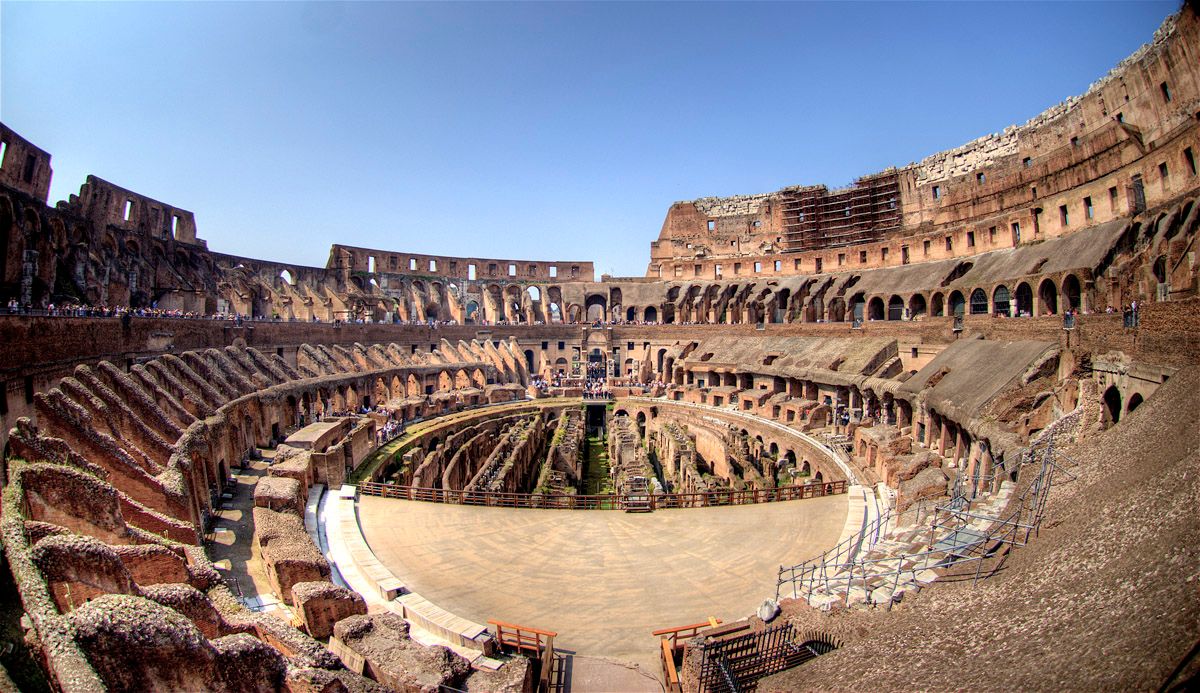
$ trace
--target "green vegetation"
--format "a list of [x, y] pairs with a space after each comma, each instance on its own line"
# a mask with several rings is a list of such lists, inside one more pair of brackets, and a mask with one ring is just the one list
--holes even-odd
[[599, 495], [616, 493], [611, 479], [607, 446], [605, 440], [600, 435], [589, 435], [586, 442], [584, 467], [583, 492], [587, 495]]

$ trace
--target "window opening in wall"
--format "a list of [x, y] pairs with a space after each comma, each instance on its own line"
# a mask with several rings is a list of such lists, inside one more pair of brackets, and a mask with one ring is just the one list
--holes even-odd
[[814, 262], [814, 267], [815, 273], [822, 273], [822, 267], [823, 263], [822, 258], [816, 258]]
[[429, 271], [434, 272], [438, 271], [438, 265], [436, 260], [431, 259], [429, 262]]
[[710, 231], [714, 231], [715, 229], [715, 221], [713, 220], [708, 220], [707, 223], [707, 230]]
[[1116, 212], [1117, 208], [1118, 198], [1118, 192], [1116, 186], [1110, 187], [1108, 191], [1109, 195], [1110, 207], [1110, 211]]
[[839, 267], [844, 266], [846, 259], [845, 253], [839, 253], [837, 256], [837, 264]]
[[702, 265], [698, 264], [697, 264], [695, 265], [694, 266], [694, 276], [700, 276], [702, 272]]
[[1160, 91], [1164, 101], [1168, 103], [1172, 101], [1172, 96], [1167, 82], [1162, 82], [1160, 85]]
[[1144, 184], [1141, 174], [1134, 174], [1131, 178], [1130, 205], [1130, 212], [1135, 214], [1144, 211], [1146, 208]]
[[714, 268], [714, 274], [715, 278], [720, 279], [722, 276], [722, 264], [716, 264]]
[[761, 272], [761, 268], [762, 268], [761, 262], [754, 262], [754, 272], [759, 273], [757, 272]]
[[477, 276], [477, 266], [473, 263], [468, 263], [468, 280], [475, 280]]
[[565, 342], [563, 341], [559, 341], [557, 345], [558, 350], [563, 351], [561, 350], [565, 350]]
[[734, 266], [734, 273], [735, 275], [739, 275], [741, 270], [741, 263], [735, 263]]
[[1189, 147], [1183, 150], [1184, 159], [1187, 165], [1191, 175], [1195, 176], [1197, 173], [1197, 167], [1195, 157], [1192, 149]]
[[761, 221], [759, 220], [754, 220], [752, 223], [752, 227], [755, 228], [760, 228], [761, 226]]
[[912, 347], [911, 350], [911, 357], [913, 358], [917, 358], [918, 356], [918, 347]]
[[537, 276], [537, 266], [532, 264], [528, 266], [528, 276]]
[[1031, 200], [1036, 200], [1036, 199], [1038, 195], [1038, 189], [1036, 185], [1032, 186], [1031, 187]]
[[133, 204], [132, 200], [126, 200], [123, 211], [123, 220], [127, 221], [130, 219], [132, 210]]
[[549, 273], [549, 277], [553, 278], [557, 278], [557, 266], [551, 265], [548, 269]]
[[453, 275], [457, 274], [457, 262], [449, 262], [449, 273]]
[[989, 236], [988, 240], [989, 244], [995, 244], [997, 227], [993, 226], [989, 228]]
[[1123, 114], [1124, 113], [1118, 112], [1115, 117], [1116, 122], [1120, 123], [1124, 123], [1124, 119]]
[[368, 256], [368, 273], [375, 273], [376, 269], [376, 258], [373, 256]]
[[573, 278], [577, 277], [579, 273], [579, 267], [577, 266], [572, 266], [570, 270], [570, 276]]
[[178, 225], [181, 218], [177, 215], [172, 215], [170, 230], [173, 237], [178, 231]]
[[674, 269], [674, 277], [679, 278], [682, 276], [682, 266], [676, 264], [673, 269]]
[[889, 248], [883, 246], [880, 253], [882, 262], [886, 262], [888, 255]]
[[736, 246], [736, 240], [730, 240], [730, 246], [732, 247]]
[[801, 260], [799, 259], [795, 259], [794, 262], [794, 270], [798, 272], [801, 268]]
[[417, 270], [417, 258], [409, 258], [409, 271], [413, 271]]
[[953, 240], [951, 236], [945, 236], [945, 247], [946, 251], [953, 251]]
[[1061, 227], [1067, 227], [1069, 224], [1069, 213], [1067, 205], [1060, 205], [1059, 207]]
[[8, 142], [0, 141], [0, 168], [2, 168], [4, 164], [6, 158]]
[[923, 256], [928, 257], [930, 253], [931, 241], [927, 240], [923, 240]]
[[1083, 201], [1085, 213], [1085, 218], [1089, 220], [1094, 219], [1094, 207], [1092, 202], [1092, 198], [1089, 196], [1085, 197]]
[[25, 183], [32, 183], [34, 179], [37, 165], [37, 158], [32, 154], [28, 154], [26, 157], [22, 178]]
[[782, 262], [778, 260], [777, 260], [773, 262], [773, 270], [776, 272], [780, 272], [781, 268]]
[[901, 246], [901, 259], [902, 265], [906, 265], [910, 263], [909, 250], [909, 246]]
[[1070, 138], [1070, 143], [1072, 147], [1078, 147], [1079, 142], [1079, 138], [1076, 136], [1074, 136]]
[[1159, 164], [1158, 168], [1160, 176], [1164, 190], [1167, 188], [1169, 179], [1169, 172], [1167, 162], [1163, 162]]
[[859, 260], [860, 264], [866, 264], [867, 260], [867, 251], [864, 250], [859, 252]]
[[970, 248], [975, 246], [975, 235], [973, 231], [967, 231], [967, 246]]
[[24, 379], [24, 398], [26, 404], [32, 404], [34, 400], [34, 384], [32, 376], [26, 376]]
[[515, 264], [508, 264], [508, 276], [516, 276], [517, 271]]
[[932, 196], [934, 200], [941, 200], [941, 187], [938, 185], [934, 185], [932, 189]]
[[982, 185], [985, 181], [985, 174], [982, 172], [980, 172], [976, 174], [977, 183]]
[[1032, 166], [1032, 162], [1031, 157], [1026, 157], [1022, 159], [1023, 167], [1028, 168]]
[[1020, 244], [1021, 238], [1021, 232], [1019, 222], [1014, 222], [1011, 224], [1012, 244], [1014, 247]]

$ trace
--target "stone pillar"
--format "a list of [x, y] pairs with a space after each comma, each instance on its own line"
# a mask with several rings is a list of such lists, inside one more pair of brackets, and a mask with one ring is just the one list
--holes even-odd
[[980, 449], [977, 442], [972, 442], [969, 447], [967, 458], [966, 472], [969, 483], [969, 497], [974, 498], [977, 494], [977, 481], [976, 476], [977, 467], [980, 455]]
[[38, 251], [34, 250], [25, 250], [23, 255], [22, 270], [20, 286], [20, 299], [22, 306], [28, 305], [32, 305], [32, 286], [33, 280], [37, 273], [37, 263], [39, 255]]

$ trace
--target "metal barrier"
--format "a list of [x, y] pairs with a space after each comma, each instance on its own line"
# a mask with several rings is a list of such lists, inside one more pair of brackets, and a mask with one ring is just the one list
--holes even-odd
[[[1048, 441], [1027, 451], [1021, 456], [1022, 464], [1039, 464], [1038, 474], [1004, 514], [992, 516], [972, 511], [974, 500], [967, 497], [964, 484], [957, 484], [950, 500], [929, 509], [919, 506], [916, 511], [916, 526], [929, 522], [927, 549], [919, 552], [894, 554], [873, 558], [861, 558], [880, 539], [888, 514], [820, 556], [792, 567], [781, 566], [778, 572], [776, 599], [780, 599], [785, 585], [790, 585], [792, 598], [805, 598], [815, 593], [831, 594], [844, 590], [844, 604], [849, 605], [852, 589], [860, 589], [867, 604], [874, 604], [874, 589], [890, 587], [892, 596], [903, 581], [914, 580], [923, 570], [947, 568], [975, 562], [974, 581], [981, 577], [984, 560], [1000, 554], [1006, 556], [1011, 547], [1024, 546], [1039, 529], [1049, 492], [1058, 474], [1073, 480], [1074, 474], [1066, 467], [1077, 463], [1054, 448], [1052, 436]], [[986, 530], [970, 527], [972, 521], [987, 522]], [[997, 563], [988, 574], [999, 568]]]
[[[630, 507], [644, 508], [647, 501], [646, 495], [615, 494], [595, 495], [554, 494], [529, 494], [483, 491], [471, 491], [394, 485], [375, 482], [365, 482], [357, 486], [360, 495], [459, 505], [516, 508], [586, 510], [624, 510]], [[848, 481], [832, 481], [765, 489], [652, 494], [648, 497], [650, 509], [692, 508], [757, 504], [807, 499], [847, 493]]]

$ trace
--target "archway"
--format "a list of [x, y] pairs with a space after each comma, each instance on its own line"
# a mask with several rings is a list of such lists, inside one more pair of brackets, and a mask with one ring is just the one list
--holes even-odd
[[1058, 313], [1058, 291], [1053, 280], [1047, 278], [1042, 281], [1040, 285], [1038, 295], [1040, 303], [1040, 313], [1043, 315], [1053, 315]]
[[1105, 407], [1105, 418], [1107, 423], [1114, 425], [1119, 422], [1122, 410], [1122, 399], [1119, 389], [1114, 385], [1107, 388], [1103, 395], [1103, 400]]
[[894, 295], [889, 298], [888, 305], [887, 320], [892, 321], [902, 320], [904, 308], [904, 301], [899, 295]]
[[1143, 396], [1139, 393], [1134, 393], [1129, 399], [1126, 408], [1126, 413], [1130, 413], [1143, 403]]
[[604, 296], [598, 294], [589, 296], [586, 300], [584, 306], [586, 314], [586, 319], [590, 322], [601, 322], [605, 320], [606, 310], [606, 300]]
[[1062, 294], [1065, 309], [1074, 309], [1078, 310], [1082, 308], [1081, 301], [1081, 288], [1079, 280], [1072, 274], [1067, 274], [1063, 281]]
[[1033, 296], [1031, 287], [1028, 283], [1022, 282], [1017, 286], [1015, 294], [1016, 306], [1016, 316], [1021, 317], [1033, 316]]
[[653, 323], [657, 322], [658, 318], [658, 312], [656, 308], [652, 306], [645, 308], [644, 315], [644, 321], [648, 323]]
[[931, 300], [930, 314], [934, 317], [944, 317], [944, 296], [939, 292], [933, 294]]
[[960, 291], [954, 290], [949, 296], [948, 302], [949, 306], [950, 314], [956, 317], [960, 317], [964, 314], [965, 308], [965, 300], [963, 295]]
[[530, 349], [524, 350], [524, 355], [528, 372], [532, 374], [536, 373], [534, 363], [534, 352]]
[[910, 318], [914, 319], [926, 313], [926, 302], [925, 297], [921, 294], [914, 294], [909, 301], [909, 308]]
[[973, 315], [987, 314], [988, 310], [988, 300], [986, 292], [982, 288], [977, 288], [971, 292], [970, 305], [970, 313]]
[[1007, 316], [1010, 314], [1010, 296], [1008, 288], [1004, 285], [1000, 285], [993, 291], [993, 310], [995, 314]]
[[626, 314], [625, 319], [629, 322], [635, 322], [637, 319], [637, 312], [635, 307], [628, 307], [626, 310]]
[[884, 319], [884, 305], [883, 300], [879, 297], [873, 297], [868, 304], [868, 320], [880, 320]]

